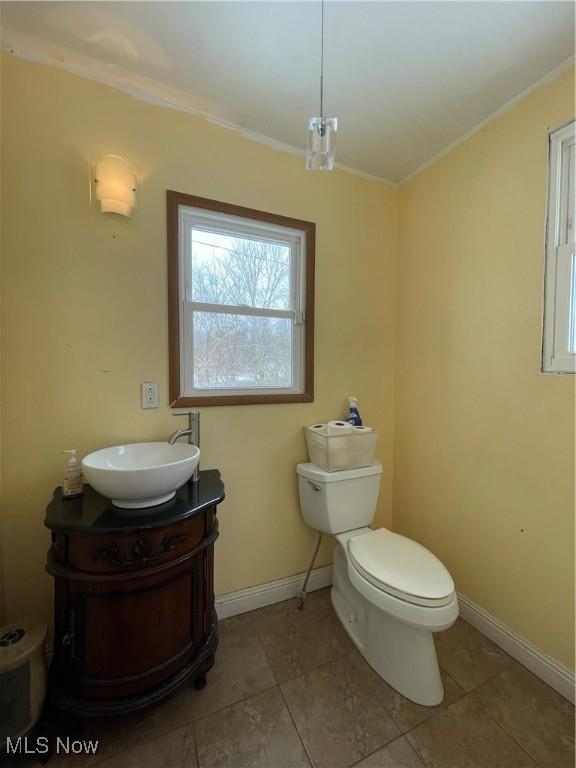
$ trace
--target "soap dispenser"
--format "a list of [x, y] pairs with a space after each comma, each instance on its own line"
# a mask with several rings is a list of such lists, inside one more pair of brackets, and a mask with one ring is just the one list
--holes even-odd
[[63, 498], [70, 499], [81, 497], [83, 494], [83, 480], [82, 471], [77, 458], [75, 448], [61, 452], [69, 456], [63, 484]]
[[348, 399], [348, 414], [345, 421], [352, 425], [357, 427], [362, 426], [362, 419], [359, 413], [357, 406], [358, 402], [357, 398], [351, 396]]

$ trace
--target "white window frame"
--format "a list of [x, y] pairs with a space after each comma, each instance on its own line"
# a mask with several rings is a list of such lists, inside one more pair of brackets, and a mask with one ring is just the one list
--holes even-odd
[[576, 158], [576, 120], [550, 133], [549, 142], [549, 172], [546, 240], [544, 306], [543, 324], [542, 369], [543, 373], [576, 373], [576, 353], [568, 348], [574, 319], [574, 305], [576, 297], [571, 295], [576, 266], [575, 211], [569, 211], [568, 189], [569, 174], [575, 174], [574, 162], [570, 163], [570, 148], [572, 148], [572, 159]]
[[[177, 286], [171, 276], [169, 289], [171, 362], [170, 385], [172, 406], [244, 404], [274, 402], [309, 402], [313, 400], [313, 325], [314, 249], [315, 229], [314, 224], [168, 191], [168, 242], [169, 260], [172, 276], [176, 260]], [[199, 388], [194, 386], [194, 347], [193, 314], [198, 311], [252, 317], [283, 318], [291, 321], [292, 347], [291, 371], [292, 387]], [[290, 301], [287, 309], [258, 308], [242, 305], [213, 304], [192, 300], [192, 229], [262, 241], [287, 246], [290, 250]], [[178, 333], [174, 333], [175, 313], [173, 294], [177, 287]], [[176, 354], [178, 358], [177, 372], [173, 363]], [[177, 239], [170, 229], [177, 227]], [[177, 243], [177, 255], [173, 250]]]

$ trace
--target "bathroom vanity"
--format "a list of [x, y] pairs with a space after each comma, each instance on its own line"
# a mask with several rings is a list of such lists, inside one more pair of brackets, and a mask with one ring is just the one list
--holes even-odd
[[137, 510], [119, 510], [87, 484], [80, 499], [64, 500], [59, 487], [46, 510], [45, 524], [53, 534], [46, 567], [55, 582], [55, 620], [54, 657], [50, 673], [49, 694], [52, 707], [82, 716], [109, 715], [136, 711], [161, 701], [189, 679], [198, 687], [206, 685], [206, 674], [212, 665], [218, 641], [213, 585], [213, 546], [218, 535], [217, 506], [224, 498], [224, 487], [218, 470], [203, 470], [197, 483], [190, 482], [178, 489], [175, 499], [156, 507]]

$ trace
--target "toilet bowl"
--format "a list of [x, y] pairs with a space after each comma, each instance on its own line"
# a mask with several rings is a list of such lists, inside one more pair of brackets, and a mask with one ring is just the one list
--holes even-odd
[[452, 579], [444, 565], [428, 550], [410, 539], [383, 528], [374, 530], [368, 527], [374, 516], [382, 471], [381, 465], [329, 473], [311, 464], [299, 464], [297, 469], [301, 510], [306, 523], [317, 530], [334, 534], [336, 539], [331, 596], [334, 609], [353, 642], [374, 670], [397, 691], [414, 702], [429, 706], [438, 705], [443, 699], [444, 693], [432, 634], [451, 627], [458, 615], [458, 603]]

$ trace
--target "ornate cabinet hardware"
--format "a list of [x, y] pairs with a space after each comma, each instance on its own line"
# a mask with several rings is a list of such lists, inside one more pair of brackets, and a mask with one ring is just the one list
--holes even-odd
[[91, 552], [92, 561], [105, 563], [123, 568], [150, 562], [158, 559], [163, 555], [171, 551], [184, 542], [188, 537], [189, 533], [179, 533], [170, 535], [166, 533], [163, 538], [159, 550], [154, 552], [151, 546], [145, 539], [141, 538], [134, 542], [127, 553], [123, 553], [119, 545], [114, 543]]
[[163, 553], [168, 552], [172, 550], [177, 546], [184, 542], [189, 534], [185, 533], [172, 534], [174, 535], [165, 534], [163, 538], [161, 545]]
[[70, 659], [76, 658], [76, 612], [74, 609], [70, 609], [69, 614], [69, 631], [62, 636], [61, 642], [63, 646], [69, 648]]

